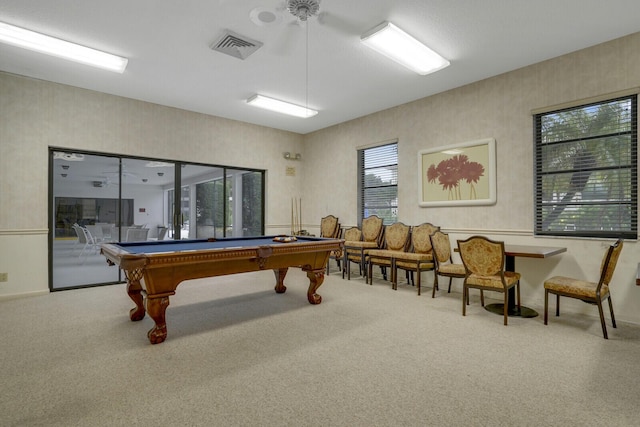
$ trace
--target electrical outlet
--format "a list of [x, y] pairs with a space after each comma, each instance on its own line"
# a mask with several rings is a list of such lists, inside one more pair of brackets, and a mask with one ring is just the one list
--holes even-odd
[[8, 273], [0, 273], [0, 282], [7, 282], [8, 280]]

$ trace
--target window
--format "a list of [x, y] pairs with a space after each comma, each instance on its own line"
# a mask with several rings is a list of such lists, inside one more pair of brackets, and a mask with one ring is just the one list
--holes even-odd
[[535, 234], [543, 235], [615, 238], [637, 238], [637, 95], [623, 97], [535, 115]]
[[360, 220], [371, 215], [376, 215], [382, 218], [385, 224], [390, 224], [397, 221], [398, 192], [397, 184], [398, 168], [398, 158], [397, 143], [393, 143], [366, 149], [358, 150], [358, 207]]

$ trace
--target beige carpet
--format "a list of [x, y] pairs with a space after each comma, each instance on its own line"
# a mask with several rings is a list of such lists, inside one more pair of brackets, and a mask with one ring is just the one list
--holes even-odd
[[164, 344], [150, 345], [145, 335], [153, 321], [130, 322], [127, 314], [132, 305], [123, 285], [59, 292], [48, 295], [0, 302], [1, 373], [0, 424], [4, 426], [526, 426], [634, 426], [640, 424], [640, 327], [621, 323], [604, 341], [597, 318], [569, 316], [551, 317], [549, 326], [543, 325], [541, 316], [533, 319], [512, 318], [508, 327], [502, 326], [502, 317], [484, 311], [476, 298], [462, 318], [460, 294], [441, 294], [431, 300], [428, 289], [420, 298], [410, 286], [400, 285], [398, 292], [378, 278], [371, 287], [361, 279], [343, 281], [337, 273], [328, 277], [319, 290], [324, 302], [312, 307], [306, 300], [307, 279], [305, 274], [292, 268], [287, 277], [287, 293], [273, 293], [274, 275], [268, 271], [182, 283], [167, 310], [168, 338]]

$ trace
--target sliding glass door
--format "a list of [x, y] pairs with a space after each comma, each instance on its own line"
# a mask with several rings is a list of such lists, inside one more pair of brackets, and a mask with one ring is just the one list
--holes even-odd
[[173, 206], [179, 206], [180, 210], [175, 211], [173, 229], [178, 238], [214, 238], [262, 235], [264, 233], [263, 172], [190, 164], [181, 164], [176, 178], [181, 183], [179, 196], [174, 191], [168, 198], [169, 202], [173, 199]]
[[50, 289], [57, 290], [120, 282], [123, 278], [116, 267], [110, 267], [99, 251], [101, 243], [134, 241], [264, 235], [264, 193], [265, 171], [249, 170], [154, 159], [133, 158], [114, 155], [72, 152], [52, 149], [50, 153], [50, 229]]
[[51, 153], [51, 195], [50, 200], [52, 224], [50, 243], [50, 281], [52, 290], [90, 285], [100, 283], [114, 283], [120, 280], [118, 268], [108, 266], [104, 257], [99, 254], [99, 244], [117, 239], [117, 227], [123, 217], [130, 218], [133, 212], [132, 200], [121, 200], [118, 175], [119, 161], [118, 157], [103, 156], [57, 151]]

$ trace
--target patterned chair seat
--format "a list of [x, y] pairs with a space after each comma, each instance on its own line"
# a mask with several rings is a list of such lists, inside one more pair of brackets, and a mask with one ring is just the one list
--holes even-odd
[[[582, 297], [595, 299], [598, 283], [561, 276], [557, 276], [545, 281], [545, 289], [555, 292], [564, 293], [570, 293]], [[605, 295], [609, 293], [609, 285], [603, 284], [600, 291], [601, 295]]]

